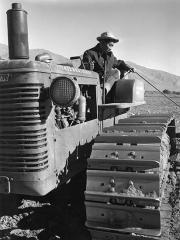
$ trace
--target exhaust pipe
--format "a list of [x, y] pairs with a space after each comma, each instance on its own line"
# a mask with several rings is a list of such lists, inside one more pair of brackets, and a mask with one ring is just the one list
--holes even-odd
[[20, 3], [12, 3], [12, 9], [7, 10], [7, 16], [8, 36], [9, 57], [11, 59], [28, 59], [29, 57], [29, 53], [28, 34], [27, 17], [27, 13], [26, 11], [22, 9], [22, 7]]

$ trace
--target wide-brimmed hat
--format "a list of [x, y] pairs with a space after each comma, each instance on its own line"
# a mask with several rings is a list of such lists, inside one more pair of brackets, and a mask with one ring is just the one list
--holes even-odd
[[116, 43], [117, 41], [118, 43], [119, 39], [115, 37], [112, 33], [108, 32], [104, 32], [98, 37], [97, 38], [98, 41], [105, 40], [110, 40]]

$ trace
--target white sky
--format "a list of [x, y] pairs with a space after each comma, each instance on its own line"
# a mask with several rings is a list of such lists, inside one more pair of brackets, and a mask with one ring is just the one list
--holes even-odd
[[[105, 31], [112, 31], [121, 41], [115, 45], [114, 52], [117, 57], [124, 60], [132, 61], [143, 66], [166, 71], [180, 76], [180, 29], [179, 25], [180, 21], [180, 0], [21, 0], [22, 6], [28, 13], [29, 39], [30, 48], [44, 48], [67, 57], [80, 55], [87, 49], [94, 46], [97, 42], [96, 37]], [[6, 11], [11, 8], [11, 3], [17, 1], [7, 0], [0, 0], [0, 43], [7, 44], [7, 36]]]

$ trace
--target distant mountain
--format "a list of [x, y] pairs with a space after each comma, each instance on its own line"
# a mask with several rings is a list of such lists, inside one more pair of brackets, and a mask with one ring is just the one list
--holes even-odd
[[[152, 84], [161, 90], [167, 89], [167, 90], [180, 92], [180, 76], [175, 75], [164, 71], [152, 69], [142, 66], [139, 65], [129, 61], [127, 63], [135, 68], [137, 72], [150, 82]], [[50, 53], [54, 61], [58, 64], [66, 64], [66, 63], [70, 64], [71, 62], [70, 60], [63, 56], [58, 54], [56, 54], [48, 50], [40, 49], [31, 49], [30, 52], [30, 60], [34, 60], [36, 55], [46, 52]], [[7, 45], [3, 44], [0, 43], [0, 57], [4, 59], [8, 59], [8, 49]], [[145, 89], [149, 91], [154, 91], [155, 89], [147, 83], [145, 81]], [[131, 73], [130, 75], [129, 73], [129, 78], [136, 78], [141, 79], [137, 74], [133, 73]], [[78, 61], [74, 61], [74, 65], [78, 67]]]
[[[175, 75], [164, 71], [152, 69], [138, 65], [132, 62], [127, 62], [129, 65], [134, 67], [138, 73], [151, 83], [151, 84], [155, 86], [160, 90], [162, 90], [167, 89], [167, 90], [180, 92], [180, 76]], [[155, 89], [145, 82], [145, 89], [150, 91], [155, 90]], [[138, 75], [133, 73], [134, 74], [130, 74], [130, 77], [135, 77], [139, 79], [141, 79]]]
[[[48, 53], [52, 56], [53, 60], [59, 64], [61, 64], [59, 63], [63, 64], [71, 61], [65, 57], [54, 53], [48, 50], [40, 49], [30, 49], [29, 53], [30, 55], [30, 59], [33, 60], [34, 60], [37, 55], [43, 53]], [[0, 43], [0, 58], [7, 59], [8, 57], [8, 49], [7, 45], [3, 44]]]
[[5, 58], [5, 60], [8, 56], [8, 46], [4, 44], [1, 44], [0, 42], [0, 58]]

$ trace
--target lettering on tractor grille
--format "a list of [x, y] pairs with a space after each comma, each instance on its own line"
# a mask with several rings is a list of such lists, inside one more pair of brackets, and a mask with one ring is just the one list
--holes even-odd
[[2, 83], [0, 90], [0, 171], [13, 172], [34, 172], [41, 171], [48, 168], [47, 132], [46, 125], [46, 114], [45, 107], [43, 101], [41, 97], [43, 86], [42, 84], [12, 84]]

